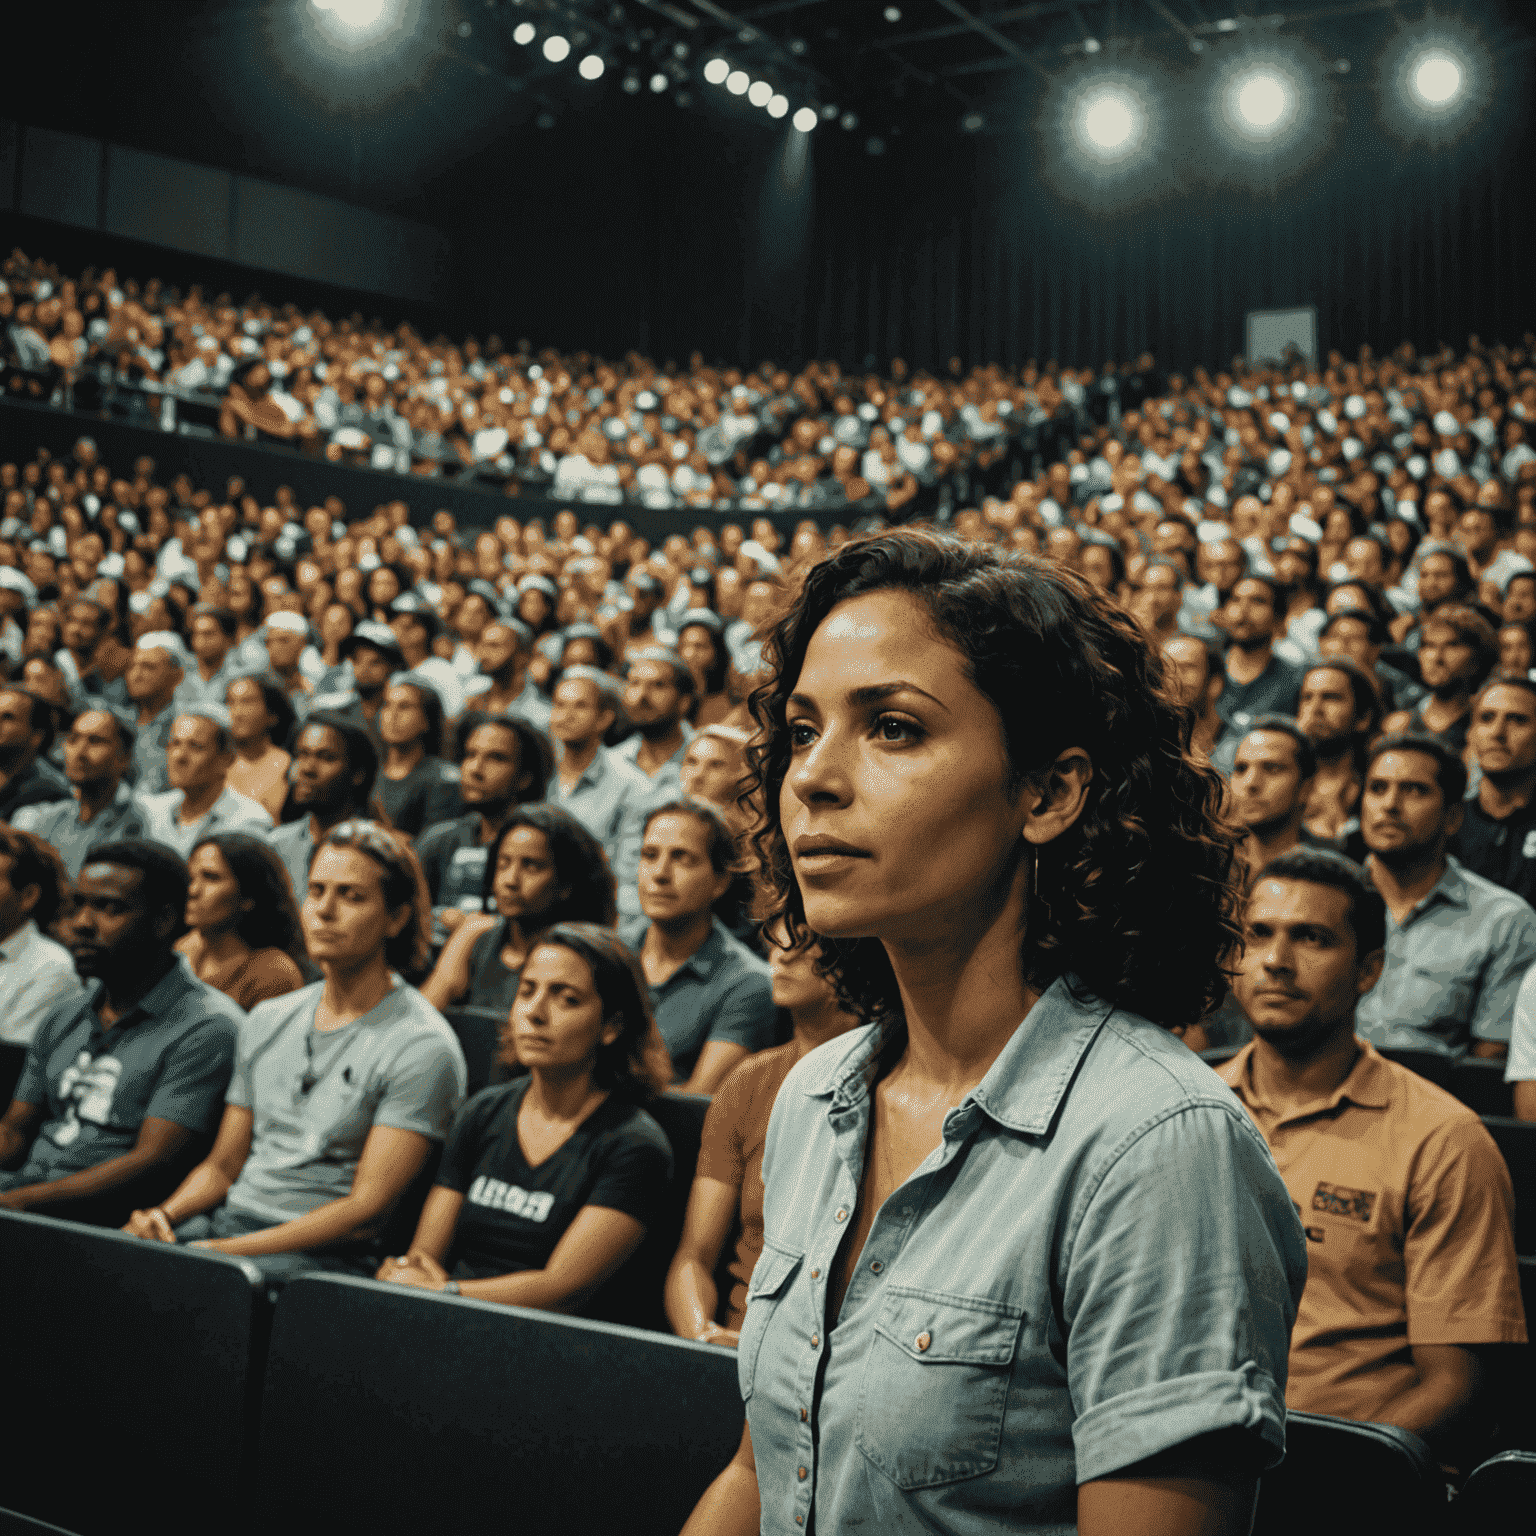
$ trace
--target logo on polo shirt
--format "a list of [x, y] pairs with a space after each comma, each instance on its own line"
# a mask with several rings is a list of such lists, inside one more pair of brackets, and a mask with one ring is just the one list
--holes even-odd
[[88, 1051], [81, 1050], [75, 1063], [66, 1069], [59, 1082], [57, 1095], [64, 1105], [64, 1118], [49, 1131], [56, 1146], [67, 1147], [79, 1138], [85, 1124], [109, 1125], [115, 1091], [123, 1069], [121, 1061], [111, 1054], [93, 1058]]
[[1368, 1224], [1378, 1193], [1357, 1190], [1320, 1181], [1315, 1191], [1312, 1200], [1312, 1210], [1365, 1224]]
[[1536, 829], [1527, 831], [1522, 848], [1522, 857], [1526, 859], [1536, 859]]

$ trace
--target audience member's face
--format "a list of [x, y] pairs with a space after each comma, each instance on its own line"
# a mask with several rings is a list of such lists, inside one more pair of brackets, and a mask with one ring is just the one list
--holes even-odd
[[956, 647], [934, 636], [926, 608], [910, 594], [881, 591], [843, 601], [817, 626], [786, 713], [792, 755], [780, 789], [780, 816], [810, 925], [819, 934], [841, 937], [874, 936], [888, 942], [942, 943], [984, 924], [1020, 887], [1026, 864], [1022, 841], [1046, 842], [1070, 825], [1077, 811], [1030, 824], [1037, 792], [1010, 794], [1008, 761], [999, 713], [967, 675], [966, 659]]
[[642, 659], [633, 663], [629, 670], [624, 696], [624, 707], [631, 720], [637, 727], [674, 725], [681, 720], [685, 711], [685, 696], [679, 688], [671, 664], [660, 660]]
[[0, 852], [0, 940], [9, 938], [27, 919], [38, 895], [38, 887], [34, 885], [26, 887], [19, 891], [14, 887], [11, 876], [15, 861], [9, 856]]
[[386, 688], [378, 719], [379, 734], [387, 746], [406, 746], [416, 741], [426, 733], [429, 722], [417, 688], [408, 684], [394, 684]]
[[1237, 644], [1260, 644], [1273, 637], [1276, 621], [1273, 593], [1266, 582], [1245, 577], [1237, 583], [1226, 606], [1226, 619], [1229, 636]]
[[460, 796], [466, 805], [486, 808], [513, 803], [520, 787], [527, 782], [527, 775], [521, 772], [518, 738], [511, 728], [495, 724], [477, 726], [466, 743], [461, 766]]
[[1444, 625], [1430, 624], [1423, 627], [1419, 656], [1421, 680], [1432, 692], [1452, 690], [1459, 686], [1469, 686], [1477, 663], [1477, 651], [1454, 630]]
[[612, 711], [604, 707], [597, 684], [586, 678], [572, 678], [561, 681], [554, 690], [550, 720], [550, 733], [564, 745], [580, 745], [599, 739], [613, 721]]
[[191, 793], [204, 790], [223, 782], [231, 762], [230, 754], [218, 746], [219, 729], [215, 722], [199, 716], [182, 715], [173, 722], [166, 751], [167, 778], [171, 787]]
[[638, 883], [641, 911], [655, 921], [686, 920], [707, 912], [729, 885], [729, 874], [715, 872], [710, 860], [707, 828], [696, 816], [680, 812], [655, 815], [646, 827], [642, 844]]
[[233, 643], [224, 633], [217, 620], [209, 615], [198, 615], [192, 622], [189, 638], [191, 650], [200, 663], [216, 670], [222, 663]]
[[1461, 818], [1461, 807], [1447, 808], [1438, 782], [1436, 759], [1423, 752], [1403, 750], [1382, 752], [1368, 768], [1360, 806], [1361, 833], [1368, 849], [1391, 865], [1408, 865], [1430, 861], [1439, 856], [1444, 838], [1453, 833]]
[[138, 703], [167, 697], [182, 679], [182, 670], [166, 650], [158, 648], [136, 650], [125, 674], [125, 685], [130, 699]]
[[264, 632], [265, 645], [273, 669], [283, 674], [291, 673], [296, 667], [308, 638], [302, 633], [280, 628], [267, 628]]
[[295, 805], [314, 810], [325, 810], [344, 804], [353, 790], [345, 743], [339, 732], [326, 725], [310, 725], [303, 729], [294, 748], [290, 777]]
[[187, 927], [209, 937], [229, 931], [237, 924], [243, 913], [254, 905], [254, 899], [243, 897], [238, 881], [218, 847], [211, 843], [205, 843], [194, 851], [188, 862], [189, 884], [184, 919]]
[[1091, 541], [1082, 548], [1079, 558], [1079, 568], [1086, 579], [1105, 592], [1113, 592], [1116, 586], [1113, 556], [1106, 546]]
[[1206, 646], [1194, 637], [1176, 635], [1165, 642], [1162, 649], [1165, 660], [1165, 673], [1177, 703], [1187, 708], [1201, 709], [1207, 686], [1210, 680], [1210, 659]]
[[1349, 1027], [1358, 998], [1373, 984], [1380, 971], [1380, 955], [1358, 957], [1350, 919], [1351, 895], [1334, 887], [1295, 880], [1260, 877], [1248, 900], [1244, 918], [1245, 948], [1233, 991], [1258, 1036], [1286, 1056], [1305, 1060], [1342, 1027]]
[[1304, 676], [1295, 719], [1303, 732], [1324, 752], [1353, 737], [1362, 726], [1355, 713], [1353, 689], [1348, 675], [1332, 668], [1317, 667]]
[[1484, 773], [1491, 776], [1524, 774], [1536, 767], [1536, 698], [1526, 688], [1496, 684], [1485, 689], [1474, 710], [1469, 730], [1468, 743]]
[[1380, 647], [1370, 639], [1371, 627], [1367, 618], [1341, 617], [1334, 621], [1319, 641], [1319, 651], [1326, 656], [1344, 656], [1354, 661], [1368, 672], [1373, 672]]
[[355, 849], [321, 846], [311, 863], [301, 917], [308, 954], [318, 964], [346, 969], [367, 963], [382, 952], [386, 939], [400, 932], [411, 915], [407, 906], [392, 914], [385, 903], [383, 871], [373, 859]]
[[355, 685], [360, 697], [374, 697], [385, 685], [394, 668], [393, 658], [376, 648], [361, 642], [353, 650], [351, 660]]
[[713, 636], [705, 625], [694, 624], [685, 627], [679, 635], [677, 647], [678, 653], [693, 674], [700, 694], [704, 691], [709, 670], [715, 665], [717, 657], [716, 644]]
[[558, 944], [540, 944], [533, 949], [523, 968], [510, 1017], [513, 1050], [520, 1064], [534, 1070], [564, 1075], [590, 1071], [600, 1046], [612, 1043], [619, 1036], [618, 1022], [604, 1022], [602, 1001], [586, 961], [572, 950]]
[[1536, 663], [1536, 658], [1533, 654], [1530, 634], [1523, 623], [1505, 624], [1499, 631], [1499, 672], [1527, 673]]
[[1536, 576], [1521, 574], [1511, 578], [1506, 589], [1502, 607], [1502, 618], [1507, 623], [1523, 622], [1536, 616]]
[[1284, 731], [1250, 731], [1237, 748], [1231, 782], [1234, 811], [1239, 824], [1252, 831], [1261, 832], [1280, 827], [1299, 813], [1304, 802], [1306, 786], [1296, 760], [1297, 743]]
[[78, 716], [65, 739], [64, 754], [66, 776], [72, 784], [84, 786], [119, 780], [126, 770], [127, 761], [113, 717], [105, 710], [89, 710]]
[[14, 692], [0, 692], [0, 770], [13, 771], [37, 745], [39, 740], [31, 727], [32, 702], [26, 695]]
[[532, 827], [519, 825], [500, 843], [493, 879], [493, 896], [501, 916], [520, 923], [538, 917], [566, 895], [558, 886], [558, 872], [546, 833]]
[[1382, 564], [1381, 551], [1374, 539], [1358, 538], [1350, 541], [1345, 548], [1343, 560], [1350, 577], [1378, 588], [1384, 584], [1386, 574]]
[[817, 1008], [831, 1001], [836, 992], [831, 981], [817, 972], [816, 965], [820, 953], [818, 944], [810, 943], [798, 948], [786, 947], [783, 927], [780, 923], [770, 933], [765, 930], [767, 957], [771, 972], [772, 998], [776, 1006], [792, 1010]]
[[1181, 603], [1181, 585], [1178, 574], [1171, 566], [1159, 565], [1148, 568], [1142, 584], [1142, 591], [1145, 595], [1151, 616], [1156, 620], [1165, 622], [1177, 614]]
[[1456, 596], [1458, 582], [1456, 565], [1450, 556], [1442, 554], [1430, 554], [1421, 561], [1418, 582], [1418, 593], [1423, 610], [1427, 612]]
[[68, 609], [62, 628], [62, 638], [65, 647], [78, 656], [88, 656], [93, 653], [100, 639], [102, 628], [100, 616], [94, 607], [84, 604], [74, 604]]
[[1197, 568], [1200, 579], [1211, 585], [1221, 594], [1231, 593], [1242, 572], [1242, 554], [1240, 546], [1230, 540], [1215, 540], [1199, 546], [1197, 557]]
[[519, 647], [516, 633], [506, 625], [495, 623], [486, 626], [480, 637], [476, 650], [476, 659], [482, 673], [492, 676], [502, 672], [514, 663], [518, 655]]
[[684, 792], [723, 807], [734, 804], [736, 792], [745, 771], [744, 755], [734, 744], [709, 734], [699, 733], [691, 741], [680, 766], [680, 779]]
[[262, 687], [253, 678], [241, 678], [230, 684], [225, 693], [225, 702], [231, 718], [231, 733], [236, 743], [242, 745], [268, 739], [278, 723], [268, 709]]
[[175, 914], [163, 914], [163, 927], [158, 927], [144, 905], [142, 893], [143, 874], [138, 870], [105, 863], [86, 863], [76, 881], [69, 910], [59, 927], [67, 947], [71, 950], [77, 975], [87, 979], [115, 974], [164, 949]]

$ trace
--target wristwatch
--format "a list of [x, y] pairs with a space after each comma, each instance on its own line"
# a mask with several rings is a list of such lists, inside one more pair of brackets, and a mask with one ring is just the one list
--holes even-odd
[[461, 1295], [461, 1288], [457, 1281], [451, 1279], [446, 1281], [442, 1288], [442, 1292], [446, 1294], [457, 1295]]

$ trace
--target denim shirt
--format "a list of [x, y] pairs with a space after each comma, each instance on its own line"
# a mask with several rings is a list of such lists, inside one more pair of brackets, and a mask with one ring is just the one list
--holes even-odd
[[942, 1142], [878, 1211], [836, 1320], [826, 1317], [828, 1279], [859, 1200], [871, 1104], [867, 1068], [878, 1042], [872, 1025], [814, 1050], [788, 1076], [772, 1113], [764, 1155], [765, 1247], [752, 1276], [737, 1363], [754, 1449], [764, 1531], [981, 1533], [1075, 1531], [1077, 1487], [1203, 1434], [1239, 1426], [1259, 1437], [1269, 1466], [1283, 1453], [1288, 1340], [1307, 1273], [1303, 1231], [1267, 1146], [1230, 1090], [1174, 1036], [1057, 980], [1037, 1003], [982, 1080], [944, 1119]]

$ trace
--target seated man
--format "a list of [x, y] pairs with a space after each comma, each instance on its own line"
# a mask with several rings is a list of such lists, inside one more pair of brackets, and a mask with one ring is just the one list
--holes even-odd
[[1311, 742], [1291, 717], [1267, 714], [1256, 718], [1236, 748], [1230, 784], [1229, 801], [1232, 815], [1245, 834], [1237, 855], [1249, 879], [1274, 858], [1311, 839], [1301, 823], [1318, 763]]
[[1466, 772], [1458, 752], [1435, 736], [1385, 735], [1370, 748], [1361, 803], [1362, 835], [1370, 854], [1366, 868], [1388, 909], [1385, 963], [1381, 980], [1360, 1003], [1358, 1031], [1375, 1045], [1502, 1058], [1506, 1055], [1517, 991], [1526, 972], [1536, 960], [1536, 913], [1523, 899], [1469, 871], [1445, 850], [1462, 822]]
[[227, 777], [234, 760], [234, 744], [227, 711], [222, 704], [204, 703], [182, 711], [173, 724], [165, 757], [170, 788], [163, 793], [139, 797], [145, 837], [166, 845], [185, 858], [199, 841], [215, 831], [241, 831], [260, 836], [273, 829], [273, 817], [257, 802], [228, 787]]
[[614, 750], [651, 780], [659, 794], [672, 793], [680, 786], [679, 771], [684, 752], [693, 732], [686, 719], [693, 703], [696, 686], [693, 674], [675, 651], [661, 647], [648, 647], [632, 652], [623, 697], [624, 711], [637, 731]]
[[1474, 703], [1468, 744], [1482, 772], [1475, 797], [1464, 803], [1464, 818], [1447, 847], [1465, 868], [1520, 896], [1529, 903], [1536, 899], [1536, 680], [1519, 673], [1491, 679]]
[[26, 1157], [19, 1171], [0, 1175], [0, 1206], [101, 1222], [119, 1222], [134, 1204], [155, 1200], [170, 1187], [217, 1123], [233, 1062], [240, 1007], [222, 993], [198, 980], [172, 946], [182, 932], [188, 884], [186, 866], [176, 853], [148, 841], [127, 840], [98, 848], [76, 882], [71, 912], [62, 925], [78, 975], [95, 986], [61, 999], [40, 1021], [9, 1109], [0, 1122], [0, 1166]]
[[1360, 862], [1366, 854], [1359, 835], [1358, 813], [1366, 746], [1376, 730], [1382, 712], [1379, 697], [1373, 680], [1350, 658], [1339, 656], [1311, 666], [1304, 676], [1296, 722], [1312, 742], [1318, 762], [1304, 816], [1304, 827], [1312, 836]]
[[729, 933], [711, 909], [731, 885], [736, 849], [734, 836], [717, 810], [703, 801], [681, 798], [662, 803], [649, 812], [642, 839], [639, 891], [643, 917], [627, 928], [624, 938], [640, 956], [659, 1030], [671, 1056], [679, 1091], [710, 1094], [746, 1055], [772, 1045], [776, 1018], [769, 967]]
[[76, 877], [92, 849], [109, 842], [143, 835], [143, 817], [125, 778], [132, 764], [136, 734], [133, 727], [107, 707], [89, 707], [76, 717], [65, 740], [64, 771], [74, 791], [74, 799], [23, 808], [15, 814], [13, 825], [43, 837], [58, 852], [71, 879]]
[[16, 812], [25, 807], [71, 800], [70, 784], [47, 762], [47, 753], [54, 740], [55, 718], [52, 704], [15, 685], [0, 686], [0, 821], [13, 821]]
[[181, 684], [196, 665], [177, 634], [171, 631], [156, 631], [141, 636], [124, 677], [128, 697], [135, 714], [136, 739], [131, 778], [139, 796], [164, 792], [168, 787], [165, 756], [171, 728], [179, 712], [178, 695]]
[[258, 1006], [244, 1020], [222, 1120], [212, 1152], [160, 1206], [135, 1211], [126, 1230], [149, 1240], [196, 1243], [255, 1261], [272, 1284], [317, 1267], [372, 1275], [383, 1256], [376, 1244], [387, 1218], [447, 1132], [468, 1081], [462, 1050], [449, 1026], [421, 995], [391, 972], [418, 972], [427, 958], [428, 919], [419, 866], [404, 839], [371, 823], [349, 822], [328, 833], [311, 862], [302, 914], [307, 949], [324, 980]]
[[300, 814], [267, 834], [267, 840], [285, 865], [296, 900], [302, 905], [312, 854], [329, 830], [342, 822], [356, 818], [367, 819], [380, 759], [371, 732], [354, 718], [323, 710], [308, 717], [295, 742], [291, 769], [292, 805]]
[[1355, 1006], [1381, 975], [1387, 916], [1380, 895], [1358, 868], [1334, 853], [1296, 849], [1267, 866], [1248, 895], [1244, 922], [1246, 946], [1234, 987], [1254, 1029], [1255, 1040], [1219, 1069], [1268, 1141], [1308, 1234], [1308, 1277], [1291, 1342], [1287, 1404], [1290, 1409], [1398, 1425], [1422, 1437], [1442, 1461], [1458, 1463], [1475, 1448], [1486, 1404], [1490, 1346], [1526, 1341], [1513, 1236], [1513, 1193], [1504, 1160], [1474, 1113], [1428, 1081], [1382, 1057], [1354, 1032]]
[[69, 951], [40, 932], [51, 927], [68, 889], [68, 878], [56, 852], [40, 837], [0, 823], [0, 993], [5, 999], [0, 1014], [0, 1042], [18, 1047], [29, 1044], [43, 1018], [60, 1005], [79, 999], [82, 990]]

